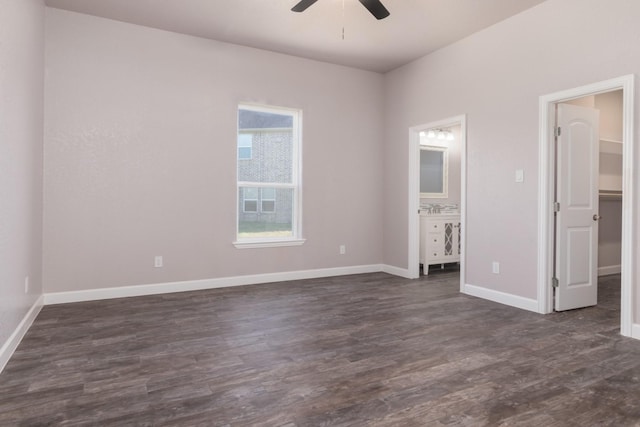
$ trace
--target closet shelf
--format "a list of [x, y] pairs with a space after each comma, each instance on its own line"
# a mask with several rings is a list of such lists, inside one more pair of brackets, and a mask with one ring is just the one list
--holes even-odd
[[599, 197], [603, 199], [620, 200], [622, 199], [622, 191], [616, 190], [600, 190], [599, 193]]

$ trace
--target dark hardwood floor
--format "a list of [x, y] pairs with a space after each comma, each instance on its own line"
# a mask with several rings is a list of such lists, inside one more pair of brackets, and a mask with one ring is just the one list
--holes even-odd
[[597, 307], [543, 316], [460, 294], [456, 271], [433, 272], [413, 282], [381, 273], [52, 306], [45, 306], [0, 378], [0, 425], [191, 426], [625, 426], [640, 425], [640, 341], [619, 337], [619, 276], [609, 276], [600, 283], [600, 303]]

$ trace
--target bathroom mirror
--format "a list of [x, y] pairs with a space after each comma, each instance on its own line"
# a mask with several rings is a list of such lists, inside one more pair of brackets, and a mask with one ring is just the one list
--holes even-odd
[[446, 147], [426, 146], [420, 146], [420, 198], [448, 198], [447, 184], [448, 168], [448, 155]]

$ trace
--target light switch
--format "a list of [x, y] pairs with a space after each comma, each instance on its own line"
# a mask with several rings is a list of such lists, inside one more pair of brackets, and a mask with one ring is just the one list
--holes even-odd
[[515, 171], [515, 182], [518, 183], [523, 183], [524, 181], [524, 171], [521, 169], [519, 169]]

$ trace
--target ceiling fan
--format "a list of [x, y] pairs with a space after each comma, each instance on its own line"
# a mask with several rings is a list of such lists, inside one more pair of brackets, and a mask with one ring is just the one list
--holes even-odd
[[[380, 20], [385, 18], [390, 15], [390, 13], [381, 2], [380, 0], [359, 0], [362, 5], [377, 19]], [[291, 10], [295, 12], [302, 12], [315, 3], [318, 0], [302, 0], [294, 6]]]

